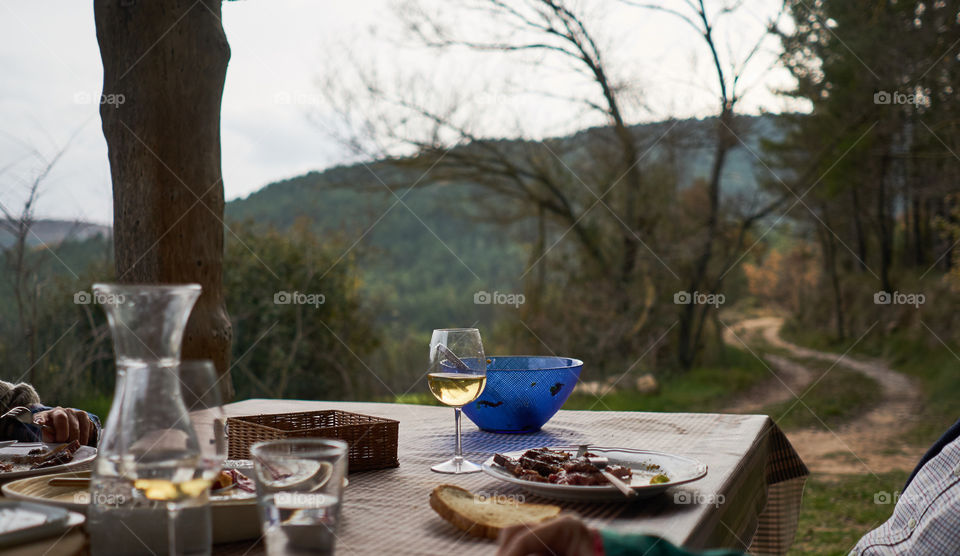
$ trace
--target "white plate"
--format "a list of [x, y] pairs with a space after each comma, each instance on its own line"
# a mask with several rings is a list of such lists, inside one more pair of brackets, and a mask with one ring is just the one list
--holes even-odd
[[[707, 465], [697, 460], [684, 456], [654, 451], [590, 446], [588, 452], [607, 457], [610, 465], [621, 465], [632, 468], [633, 474], [630, 484], [641, 499], [658, 494], [671, 487], [692, 482], [703, 478], [707, 473]], [[630, 500], [612, 485], [585, 486], [542, 483], [520, 479], [493, 462], [493, 456], [482, 464], [483, 472], [500, 480], [519, 485], [531, 493], [548, 498], [572, 501], [625, 501]], [[650, 477], [662, 472], [671, 480], [667, 483], [649, 484]], [[572, 454], [577, 451], [577, 446], [558, 446], [550, 449], [567, 451]], [[527, 450], [521, 450], [502, 454], [514, 458], [521, 456]]]
[[[260, 534], [260, 523], [254, 494], [236, 488], [223, 495], [211, 497], [211, 515], [213, 527], [213, 539], [215, 543], [232, 542], [241, 540], [256, 539]], [[85, 513], [89, 499], [88, 489], [80, 487], [49, 486], [49, 481], [55, 477], [90, 478], [89, 470], [75, 473], [65, 473], [61, 475], [27, 478], [6, 483], [2, 487], [3, 495], [10, 498], [62, 507], [77, 512]]]
[[17, 515], [29, 515], [31, 521], [40, 519], [41, 521], [32, 525], [11, 530], [0, 527], [0, 547], [9, 548], [13, 546], [60, 535], [72, 527], [82, 524], [85, 520], [83, 515], [51, 506], [12, 500], [1, 500], [0, 505], [0, 512], [10, 512], [14, 517], [12, 521], [3, 523], [4, 526], [11, 527], [15, 526]]
[[[6, 481], [34, 476], [67, 471], [89, 462], [96, 458], [97, 449], [87, 446], [81, 446], [77, 451], [71, 461], [65, 464], [38, 469], [30, 469], [6, 472], [0, 472], [0, 481]], [[0, 449], [0, 461], [3, 461], [2, 454], [25, 455], [31, 450], [39, 448], [46, 450], [57, 447], [58, 443], [17, 443]]]

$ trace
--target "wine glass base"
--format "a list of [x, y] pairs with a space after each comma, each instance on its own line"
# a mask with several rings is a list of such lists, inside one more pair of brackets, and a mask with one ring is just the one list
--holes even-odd
[[453, 474], [465, 474], [479, 472], [482, 470], [481, 466], [472, 462], [466, 460], [462, 458], [456, 458], [456, 457], [431, 467], [432, 471], [440, 473]]

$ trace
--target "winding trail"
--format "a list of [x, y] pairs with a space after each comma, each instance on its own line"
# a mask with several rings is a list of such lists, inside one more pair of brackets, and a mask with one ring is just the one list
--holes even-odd
[[[779, 336], [784, 320], [778, 317], [763, 317], [741, 321], [725, 331], [724, 338], [727, 343], [738, 348], [747, 348], [768, 363], [773, 377], [750, 390], [726, 409], [731, 412], [750, 413], [771, 405], [802, 398], [806, 391], [836, 366], [843, 366], [878, 382], [882, 392], [869, 411], [838, 427], [830, 428], [822, 424], [818, 428], [789, 431], [787, 437], [813, 472], [824, 474], [868, 473], [875, 474], [898, 469], [911, 471], [922, 454], [903, 440], [917, 419], [923, 398], [919, 388], [913, 379], [890, 368], [882, 361], [858, 358], [810, 349], [788, 342]], [[805, 366], [792, 358], [823, 360], [831, 364], [822, 374]], [[787, 351], [788, 357], [764, 351], [768, 346]], [[800, 401], [793, 411], [808, 411]], [[766, 343], [757, 343], [759, 337]]]

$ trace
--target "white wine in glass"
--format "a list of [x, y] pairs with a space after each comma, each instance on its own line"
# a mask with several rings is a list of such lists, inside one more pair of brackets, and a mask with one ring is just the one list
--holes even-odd
[[481, 470], [480, 466], [464, 459], [462, 455], [461, 434], [461, 407], [479, 398], [486, 384], [486, 360], [479, 331], [473, 328], [434, 329], [430, 344], [430, 354], [427, 378], [431, 393], [443, 404], [455, 408], [456, 440], [455, 454], [453, 458], [432, 467], [432, 471], [456, 474], [477, 472]]
[[460, 373], [439, 373], [428, 373], [428, 384], [433, 395], [443, 404], [453, 407], [461, 407], [477, 399], [485, 387], [486, 379], [485, 375], [471, 375]]

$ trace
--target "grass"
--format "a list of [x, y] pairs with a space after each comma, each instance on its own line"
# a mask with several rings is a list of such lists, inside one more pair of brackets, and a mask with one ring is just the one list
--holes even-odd
[[836, 480], [819, 479], [812, 476], [806, 483], [796, 539], [789, 553], [793, 555], [808, 554], [846, 554], [865, 533], [878, 526], [889, 518], [893, 509], [893, 504], [884, 502], [893, 498], [902, 487], [909, 473], [897, 471], [877, 475], [846, 475]]
[[838, 365], [831, 367], [829, 363], [819, 360], [804, 359], [796, 361], [814, 371], [814, 384], [804, 392], [797, 392], [803, 403], [793, 399], [764, 408], [762, 412], [771, 416], [782, 429], [789, 430], [803, 428], [833, 428], [854, 419], [867, 411], [880, 399], [882, 388], [876, 381], [857, 372]]
[[953, 354], [939, 343], [933, 346], [912, 342], [902, 338], [891, 338], [878, 353], [896, 369], [919, 379], [925, 400], [921, 408], [921, 418], [911, 432], [911, 437], [907, 440], [920, 445], [929, 445], [943, 434], [958, 418], [957, 401], [960, 397], [960, 382], [957, 378], [960, 367], [960, 362], [953, 353], [959, 353], [955, 347], [951, 347]]
[[[960, 382], [956, 379], [960, 371], [960, 360], [953, 354], [960, 354], [958, 347], [951, 345], [948, 349], [931, 335], [919, 340], [902, 332], [884, 336], [873, 332], [852, 348], [849, 354], [853, 356], [881, 358], [894, 369], [917, 379], [924, 397], [920, 415], [906, 440], [913, 445], [925, 447], [930, 445], [958, 419], [956, 399], [960, 399]], [[842, 353], [848, 349], [854, 340], [850, 339], [844, 342], [832, 341], [821, 333], [785, 329], [783, 335], [796, 343], [821, 350]]]
[[[918, 447], [927, 448], [957, 419], [956, 400], [960, 398], [960, 381], [956, 380], [960, 362], [954, 354], [960, 352], [954, 345], [947, 347], [931, 335], [916, 337], [903, 332], [886, 335], [872, 332], [855, 346], [853, 338], [839, 343], [821, 332], [807, 329], [784, 328], [783, 336], [794, 343], [833, 353], [843, 353], [850, 347], [850, 356], [879, 358], [896, 370], [917, 379], [924, 397], [918, 418], [904, 440]], [[831, 481], [811, 477], [805, 489], [798, 534], [790, 554], [845, 554], [861, 536], [887, 519], [892, 512], [893, 504], [875, 504], [873, 497], [881, 493], [895, 493], [901, 489], [909, 473], [900, 471], [878, 475], [842, 475]], [[839, 397], [848, 397], [844, 390], [832, 390]], [[857, 396], [861, 395], [862, 385], [856, 384]], [[821, 410], [815, 409], [822, 417]]]
[[[728, 404], [732, 399], [756, 384], [772, 377], [762, 362], [745, 350], [726, 348], [724, 365], [703, 366], [694, 368], [684, 373], [675, 373], [660, 377], [660, 391], [656, 394], [642, 394], [628, 387], [620, 389], [598, 398], [592, 395], [575, 393], [564, 405], [564, 409], [612, 410], [623, 411], [704, 412], [718, 411]], [[627, 377], [623, 381], [624, 385], [629, 385], [631, 378]]]

